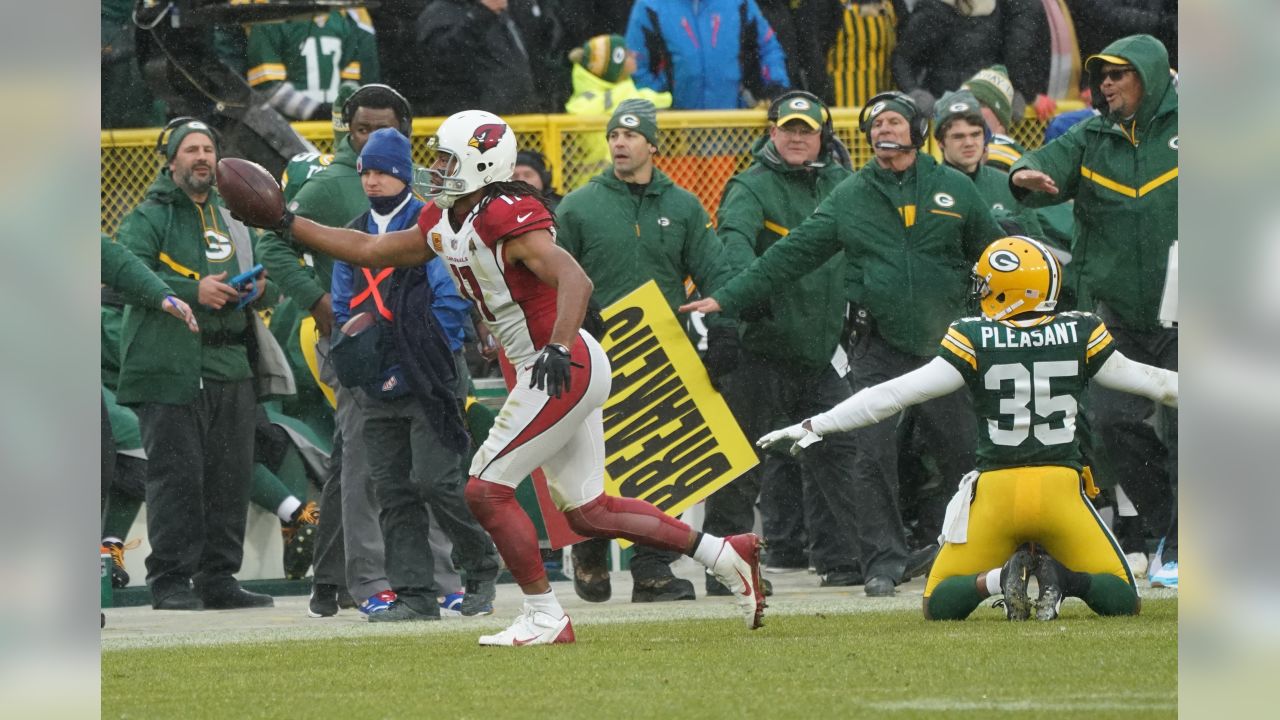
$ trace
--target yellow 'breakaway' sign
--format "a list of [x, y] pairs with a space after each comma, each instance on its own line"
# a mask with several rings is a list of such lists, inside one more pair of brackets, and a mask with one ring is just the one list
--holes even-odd
[[673, 517], [682, 513], [757, 464], [756, 454], [720, 394], [713, 389], [701, 360], [655, 282], [650, 281], [602, 311], [607, 331], [601, 343], [612, 365], [612, 390], [603, 410], [606, 449], [605, 484], [607, 494], [647, 500]]

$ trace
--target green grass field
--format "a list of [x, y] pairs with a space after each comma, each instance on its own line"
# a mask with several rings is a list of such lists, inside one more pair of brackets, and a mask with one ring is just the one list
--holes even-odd
[[754, 634], [723, 620], [590, 624], [578, 628], [576, 645], [519, 649], [479, 648], [474, 630], [460, 623], [457, 632], [267, 643], [108, 650], [102, 656], [102, 718], [541, 718], [552, 720], [575, 718], [799, 718], [1052, 716], [1057, 717], [1174, 717], [1177, 712], [1177, 599], [1147, 600], [1141, 617], [1100, 619], [1076, 600], [1066, 605], [1059, 622], [1010, 624], [993, 612], [981, 612], [963, 623], [927, 623], [912, 611], [776, 616]]

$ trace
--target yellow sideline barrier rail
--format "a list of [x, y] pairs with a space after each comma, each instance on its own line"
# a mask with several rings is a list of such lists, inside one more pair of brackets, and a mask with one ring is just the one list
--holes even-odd
[[[763, 132], [767, 122], [764, 110], [732, 111], [675, 111], [659, 113], [659, 156], [656, 163], [679, 184], [697, 195], [713, 218], [726, 181], [751, 163], [750, 146]], [[540, 151], [546, 158], [556, 189], [564, 193], [581, 186], [609, 164], [604, 138], [607, 116], [560, 115], [518, 115], [505, 118], [517, 135], [520, 149]], [[122, 219], [141, 199], [160, 167], [160, 160], [153, 151], [159, 128], [106, 130], [101, 132], [101, 229], [112, 235]], [[833, 108], [834, 130], [850, 151], [856, 168], [871, 158], [870, 148], [857, 130], [859, 108]], [[415, 163], [428, 164], [433, 160], [427, 142], [444, 118], [416, 118], [413, 123], [413, 151]], [[332, 126], [326, 121], [293, 123], [297, 131], [323, 152], [332, 152]], [[1010, 128], [1010, 134], [1028, 149], [1040, 146], [1045, 126], [1031, 114]], [[1059, 103], [1059, 111], [1079, 109], [1082, 103]], [[936, 154], [931, 137], [925, 150]]]

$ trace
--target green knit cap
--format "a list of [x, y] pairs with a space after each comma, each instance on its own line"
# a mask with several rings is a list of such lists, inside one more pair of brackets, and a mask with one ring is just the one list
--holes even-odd
[[652, 145], [657, 146], [658, 129], [655, 106], [651, 101], [640, 98], [630, 98], [619, 104], [615, 110], [606, 127], [606, 135], [620, 126], [642, 134]]
[[615, 34], [597, 35], [587, 40], [581, 48], [582, 54], [578, 62], [586, 69], [606, 82], [613, 83], [619, 81], [628, 56], [628, 49], [622, 36]]
[[1014, 89], [1009, 79], [1006, 67], [1002, 65], [994, 65], [979, 72], [965, 83], [961, 88], [970, 90], [979, 102], [993, 112], [1007, 130], [1012, 124], [1013, 114]]
[[200, 133], [205, 135], [213, 141], [216, 151], [218, 147], [216, 136], [209, 126], [200, 120], [191, 120], [173, 129], [168, 136], [166, 147], [166, 161], [172, 161], [183, 140], [192, 133]]

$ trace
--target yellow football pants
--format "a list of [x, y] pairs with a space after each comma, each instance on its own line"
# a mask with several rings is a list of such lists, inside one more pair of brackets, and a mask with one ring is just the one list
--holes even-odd
[[1001, 567], [1021, 544], [1031, 542], [1040, 546], [1070, 570], [1092, 574], [1113, 574], [1131, 585], [1135, 584], [1119, 546], [1085, 495], [1080, 473], [1073, 468], [1058, 466], [1032, 466], [985, 472], [977, 480], [970, 509], [967, 542], [962, 544], [945, 543], [934, 563], [923, 596], [928, 599], [936, 586], [948, 577], [976, 574]]

